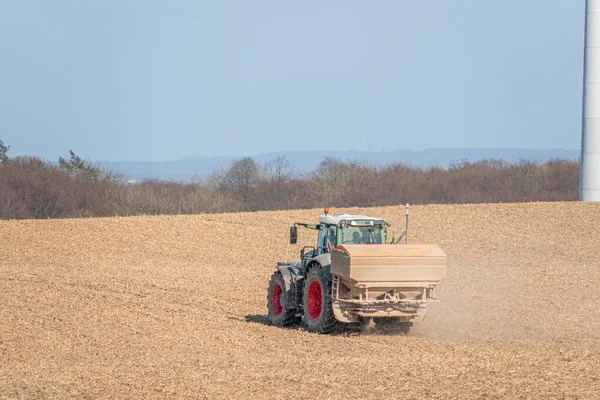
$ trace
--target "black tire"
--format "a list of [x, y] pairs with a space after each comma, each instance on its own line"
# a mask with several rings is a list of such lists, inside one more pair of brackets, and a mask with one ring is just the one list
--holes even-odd
[[278, 271], [273, 274], [271, 278], [267, 297], [268, 317], [269, 322], [273, 325], [281, 327], [290, 325], [297, 321], [295, 315], [296, 311], [293, 305], [293, 295], [292, 290], [286, 289], [285, 283], [281, 273]]
[[331, 291], [331, 277], [319, 266], [315, 266], [310, 269], [305, 279], [303, 297], [303, 308], [304, 322], [308, 331], [316, 333], [328, 333], [333, 330], [337, 322], [333, 314]]

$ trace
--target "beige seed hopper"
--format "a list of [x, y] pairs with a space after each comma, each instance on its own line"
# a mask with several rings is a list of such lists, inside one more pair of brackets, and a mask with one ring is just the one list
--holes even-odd
[[421, 320], [425, 314], [427, 302], [435, 299], [434, 293], [437, 282], [446, 277], [446, 255], [438, 246], [426, 244], [421, 245], [409, 244], [375, 244], [367, 246], [356, 244], [345, 244], [336, 247], [331, 254], [331, 265], [333, 308], [336, 319], [343, 322], [356, 322], [361, 317], [375, 318], [382, 317], [397, 317], [405, 321]]

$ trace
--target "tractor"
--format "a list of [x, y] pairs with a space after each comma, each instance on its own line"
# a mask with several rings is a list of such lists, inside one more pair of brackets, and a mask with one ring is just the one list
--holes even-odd
[[414, 321], [424, 319], [428, 302], [435, 301], [435, 289], [438, 282], [446, 276], [446, 255], [438, 246], [429, 244], [408, 244], [408, 226], [409, 204], [406, 208], [406, 228], [397, 240], [392, 239], [388, 244], [388, 228], [392, 225], [382, 218], [347, 214], [333, 216], [325, 209], [317, 224], [295, 223], [290, 229], [290, 244], [297, 244], [298, 227], [319, 231], [316, 246], [305, 246], [301, 249], [299, 261], [291, 262], [279, 262], [270, 280], [267, 299], [268, 319], [271, 324], [282, 327], [297, 323], [302, 320], [307, 331], [317, 333], [330, 333], [338, 323], [352, 323], [363, 324], [368, 327], [394, 327], [407, 334]]

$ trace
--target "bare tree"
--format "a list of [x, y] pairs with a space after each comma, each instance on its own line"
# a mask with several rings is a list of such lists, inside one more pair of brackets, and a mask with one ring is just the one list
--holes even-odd
[[294, 174], [292, 165], [286, 156], [280, 155], [274, 159], [265, 163], [264, 169], [267, 177], [270, 181], [277, 182], [281, 182], [286, 181], [292, 178]]
[[252, 157], [246, 157], [239, 160], [234, 161], [229, 169], [224, 172], [220, 181], [219, 187], [223, 190], [231, 192], [239, 198], [243, 204], [245, 210], [250, 210], [252, 197], [256, 187], [263, 178], [263, 171]]
[[341, 201], [343, 193], [347, 183], [350, 178], [350, 173], [348, 165], [339, 159], [329, 157], [325, 157], [319, 165], [314, 173], [314, 177], [321, 185], [321, 189], [324, 199], [327, 204], [339, 204]]

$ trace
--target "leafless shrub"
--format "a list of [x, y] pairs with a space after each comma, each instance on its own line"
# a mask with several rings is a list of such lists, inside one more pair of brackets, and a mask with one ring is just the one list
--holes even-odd
[[446, 169], [437, 167], [421, 168], [398, 163], [380, 167], [358, 162], [346, 162], [331, 158], [325, 158], [314, 172], [305, 176], [295, 175], [286, 160], [278, 159], [262, 168], [250, 157], [236, 161], [227, 169], [217, 171], [201, 183], [192, 184], [152, 181], [130, 184], [118, 179], [97, 179], [93, 176], [69, 173], [36, 158], [22, 157], [0, 162], [0, 218], [50, 218], [125, 215], [185, 214], [304, 208], [327, 206], [379, 206], [407, 203], [425, 204], [432, 203], [483, 203], [529, 201], [555, 201], [576, 200], [579, 181], [579, 162], [559, 159], [540, 164], [526, 159], [513, 164], [498, 160], [486, 160], [477, 162], [457, 161]]

